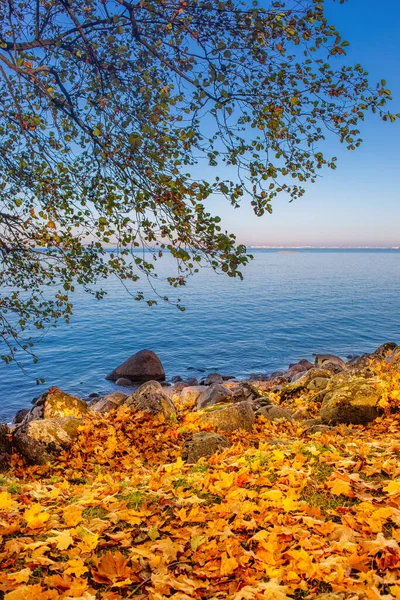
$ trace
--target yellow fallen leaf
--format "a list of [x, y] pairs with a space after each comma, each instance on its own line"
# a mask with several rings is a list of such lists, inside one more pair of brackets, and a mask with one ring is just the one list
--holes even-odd
[[239, 564], [234, 557], [228, 557], [227, 553], [223, 552], [221, 556], [221, 563], [220, 572], [221, 576], [228, 576], [232, 574], [239, 565]]
[[71, 559], [65, 563], [64, 573], [65, 575], [72, 574], [78, 577], [88, 572], [89, 569], [86, 567], [84, 561], [79, 558]]
[[349, 481], [345, 481], [341, 479], [334, 479], [336, 480], [326, 482], [326, 486], [330, 489], [330, 493], [334, 495], [341, 495], [349, 497], [354, 497], [355, 495], [354, 491], [352, 490], [351, 485]]
[[82, 510], [77, 507], [73, 505], [70, 505], [65, 508], [63, 512], [63, 516], [66, 524], [70, 527], [74, 527], [80, 523], [83, 519], [82, 514]]
[[0, 510], [4, 510], [5, 511], [10, 509], [12, 505], [13, 502], [11, 494], [5, 491], [0, 493]]
[[69, 548], [74, 542], [69, 530], [61, 532], [53, 530], [50, 532], [56, 534], [55, 536], [47, 539], [45, 543], [55, 543], [57, 549], [62, 550]]
[[383, 488], [383, 491], [387, 492], [389, 496], [390, 495], [396, 495], [400, 494], [400, 480], [393, 480], [388, 483], [388, 485]]
[[49, 514], [43, 511], [43, 507], [39, 503], [35, 504], [32, 504], [30, 508], [27, 508], [24, 512], [24, 518], [27, 522], [27, 526], [31, 529], [38, 529], [42, 527], [46, 521], [50, 518]]
[[17, 572], [7, 574], [8, 579], [13, 581], [17, 583], [27, 583], [32, 573], [31, 569], [27, 567]]

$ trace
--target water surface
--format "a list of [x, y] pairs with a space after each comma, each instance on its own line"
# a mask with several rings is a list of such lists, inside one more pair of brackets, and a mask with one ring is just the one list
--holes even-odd
[[[29, 407], [31, 399], [53, 385], [83, 397], [93, 391], [100, 392], [118, 388], [104, 379], [105, 375], [136, 351], [145, 348], [152, 349], [160, 356], [168, 376], [198, 376], [207, 370], [243, 377], [255, 372], [267, 373], [319, 352], [335, 353], [343, 357], [373, 350], [384, 341], [400, 342], [400, 250], [305, 250], [290, 252], [260, 249], [252, 251], [256, 259], [244, 270], [244, 281], [234, 280], [205, 268], [179, 294], [187, 310], [182, 313], [172, 306], [162, 304], [151, 308], [134, 300], [116, 279], [107, 281], [105, 288], [110, 292], [104, 300], [98, 301], [81, 291], [76, 294], [72, 322], [48, 331], [35, 349], [40, 363], [28, 367], [28, 377], [14, 365], [0, 365], [0, 420], [9, 420], [18, 408]], [[166, 276], [171, 274], [172, 258], [168, 256], [160, 266], [160, 274]], [[46, 378], [46, 385], [35, 386], [35, 378]]]

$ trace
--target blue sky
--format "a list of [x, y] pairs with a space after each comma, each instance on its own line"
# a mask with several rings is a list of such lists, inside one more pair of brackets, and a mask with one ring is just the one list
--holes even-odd
[[[326, 142], [326, 150], [339, 158], [337, 171], [323, 170], [321, 179], [316, 183], [307, 187], [306, 195], [290, 204], [284, 194], [273, 201], [274, 214], [258, 218], [253, 214], [248, 202], [235, 211], [223, 199], [216, 201], [211, 210], [221, 216], [225, 227], [236, 234], [239, 241], [248, 245], [283, 245], [400, 246], [400, 120], [393, 124], [382, 122], [378, 116], [370, 115], [366, 121], [362, 130], [363, 145], [354, 152], [349, 152], [336, 140]], [[369, 73], [371, 85], [386, 78], [388, 88], [392, 91], [393, 101], [387, 106], [392, 113], [400, 113], [400, 0], [349, 0], [343, 6], [332, 0], [325, 0], [328, 20], [337, 26], [343, 38], [350, 42], [347, 59], [348, 64], [361, 63]]]

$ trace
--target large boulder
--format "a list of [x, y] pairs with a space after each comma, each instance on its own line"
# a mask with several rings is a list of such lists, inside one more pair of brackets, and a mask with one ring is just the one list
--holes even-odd
[[367, 424], [383, 413], [378, 405], [382, 392], [379, 384], [376, 380], [372, 379], [367, 380], [359, 379], [347, 383], [347, 384], [327, 392], [324, 397], [321, 408], [320, 414], [322, 422], [326, 424], [335, 424], [339, 423], [356, 424]]
[[197, 409], [199, 410], [207, 406], [226, 402], [230, 400], [232, 394], [230, 390], [220, 383], [213, 383], [204, 390], [199, 396], [196, 401]]
[[13, 433], [13, 444], [20, 454], [24, 456], [30, 464], [44, 464], [48, 462], [52, 462], [62, 451], [70, 448], [78, 435], [78, 430], [81, 420], [75, 417], [71, 416], [69, 417], [59, 417], [40, 420], [35, 420], [22, 425], [15, 429]]
[[210, 426], [217, 430], [232, 431], [239, 429], [250, 431], [255, 423], [255, 415], [250, 402], [242, 402], [230, 406], [218, 409], [218, 408], [206, 410], [200, 417], [200, 423], [205, 426]]
[[167, 418], [168, 418], [176, 414], [175, 406], [167, 394], [165, 394], [161, 385], [158, 381], [148, 381], [143, 384], [125, 400], [125, 404], [132, 409], [147, 412], [156, 415], [162, 413]]
[[64, 392], [57, 388], [51, 388], [45, 397], [43, 413], [44, 419], [60, 417], [70, 417], [68, 416], [79, 417], [84, 416], [88, 411], [88, 407], [87, 403], [79, 398]]
[[193, 464], [197, 462], [200, 458], [204, 457], [208, 458], [217, 452], [225, 449], [231, 446], [231, 444], [225, 436], [210, 432], [200, 432], [195, 434], [185, 442], [182, 448], [182, 458], [185, 462]]
[[9, 466], [9, 462], [11, 451], [11, 442], [9, 438], [10, 434], [10, 430], [6, 424], [0, 424], [0, 472], [8, 470]]
[[50, 388], [50, 390], [39, 397], [33, 407], [24, 417], [20, 423], [24, 425], [32, 421], [43, 419], [62, 417], [69, 417], [71, 416], [79, 418], [85, 415], [88, 411], [88, 404], [83, 400], [70, 394], [64, 392], [57, 388]]
[[165, 372], [161, 362], [157, 355], [152, 350], [142, 350], [133, 355], [109, 374], [106, 378], [107, 380], [116, 381], [121, 378], [126, 378], [133, 382], [144, 382], [153, 380], [160, 381], [165, 381]]

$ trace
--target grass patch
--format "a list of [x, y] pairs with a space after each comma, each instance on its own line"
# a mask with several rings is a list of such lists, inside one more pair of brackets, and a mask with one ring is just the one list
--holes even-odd
[[104, 507], [100, 506], [93, 506], [95, 507], [90, 507], [86, 509], [82, 512], [82, 516], [87, 519], [93, 519], [97, 518], [104, 519], [108, 514], [108, 512]]

